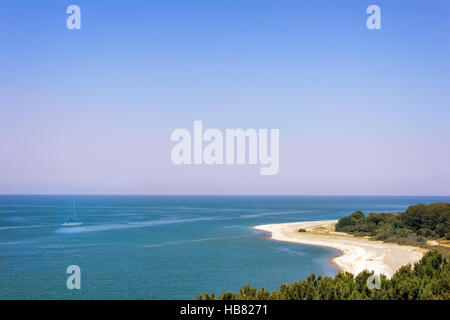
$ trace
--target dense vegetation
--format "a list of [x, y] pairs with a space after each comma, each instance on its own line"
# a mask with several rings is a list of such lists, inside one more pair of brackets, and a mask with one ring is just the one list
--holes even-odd
[[[397, 271], [390, 280], [381, 275], [381, 289], [369, 289], [366, 282], [372, 273], [364, 271], [355, 277], [349, 273], [339, 273], [334, 278], [311, 275], [305, 280], [295, 282], [291, 284], [283, 284], [278, 291], [271, 292], [262, 288], [258, 290], [247, 285], [241, 288], [239, 292], [234, 294], [230, 292], [222, 294], [218, 299], [225, 300], [330, 300], [349, 300], [362, 299], [385, 300], [419, 300], [423, 299], [430, 300], [439, 299], [450, 300], [450, 266], [449, 261], [436, 251], [430, 251], [413, 267], [409, 265], [404, 266]], [[206, 293], [202, 295], [198, 295], [197, 299], [215, 300], [217, 296]]]
[[400, 212], [395, 214], [389, 213], [371, 213], [366, 217], [363, 212], [359, 211], [355, 212], [348, 216], [340, 219], [336, 225], [336, 231], [345, 232], [360, 236], [368, 236], [372, 237], [376, 240], [395, 242], [403, 244], [419, 244], [424, 242], [428, 239], [438, 239], [440, 238], [450, 240], [450, 203], [438, 203], [427, 205], [421, 204], [409, 207], [405, 212]]
[[[449, 247], [439, 246], [436, 250], [430, 251], [414, 266], [408, 265], [401, 267], [389, 280], [382, 274], [380, 289], [368, 289], [367, 280], [373, 273], [365, 271], [356, 276], [347, 272], [337, 274], [334, 278], [318, 276], [312, 274], [305, 280], [295, 282], [291, 284], [282, 284], [279, 290], [271, 292], [263, 288], [257, 289], [246, 285], [237, 293], [226, 292], [218, 298], [224, 300], [327, 300], [351, 300], [358, 299], [391, 300], [450, 299], [450, 280]], [[340, 219], [336, 225], [336, 231], [344, 232], [360, 236], [368, 236], [376, 240], [395, 242], [402, 244], [408, 244], [426, 246], [426, 240], [450, 240], [450, 203], [437, 203], [428, 205], [421, 204], [409, 207], [406, 211], [394, 214], [390, 213], [371, 213], [366, 217], [362, 211], [355, 212], [348, 216]], [[217, 296], [206, 293], [202, 295], [198, 295], [197, 299], [215, 300]]]

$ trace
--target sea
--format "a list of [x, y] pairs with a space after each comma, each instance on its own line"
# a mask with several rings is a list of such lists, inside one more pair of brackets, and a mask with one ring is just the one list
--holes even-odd
[[[0, 195], [0, 299], [195, 299], [198, 294], [207, 292], [219, 294], [228, 291], [237, 292], [244, 284], [276, 291], [281, 284], [304, 279], [310, 274], [334, 276], [339, 270], [329, 261], [340, 253], [330, 248], [302, 245], [270, 240], [266, 233], [252, 229], [255, 225], [293, 222], [338, 219], [357, 210], [367, 213], [404, 211], [408, 206], [423, 203], [450, 202], [450, 197], [378, 196], [155, 196], [61, 195]], [[67, 273], [68, 266], [78, 266], [80, 289], [70, 289], [66, 282], [74, 273]], [[76, 218], [83, 225], [68, 227], [63, 225], [72, 215], [75, 202]]]

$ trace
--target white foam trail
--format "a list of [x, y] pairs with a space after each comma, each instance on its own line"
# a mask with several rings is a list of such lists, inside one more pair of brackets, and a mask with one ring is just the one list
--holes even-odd
[[48, 224], [47, 226], [43, 225], [30, 225], [28, 226], [14, 226], [0, 227], [0, 230], [17, 229], [28, 228], [35, 228], [44, 227], [48, 227]]
[[77, 233], [90, 232], [112, 230], [123, 229], [136, 228], [151, 227], [161, 225], [181, 223], [195, 222], [199, 221], [216, 220], [221, 220], [216, 218], [193, 218], [189, 219], [173, 219], [154, 221], [148, 221], [131, 223], [121, 224], [113, 224], [97, 225], [74, 227], [68, 227], [60, 228], [55, 231], [57, 233]]
[[304, 211], [277, 211], [273, 212], [269, 212], [254, 214], [249, 214], [240, 216], [240, 218], [254, 218], [263, 216], [280, 215], [292, 214], [306, 212]]
[[222, 237], [208, 238], [204, 238], [188, 240], [173, 241], [169, 242], [164, 242], [159, 244], [149, 245], [144, 246], [144, 248], [162, 247], [166, 246], [183, 244], [190, 243], [202, 242], [220, 240], [225, 240], [243, 238], [249, 238], [253, 236], [243, 235], [245, 236], [240, 236]]

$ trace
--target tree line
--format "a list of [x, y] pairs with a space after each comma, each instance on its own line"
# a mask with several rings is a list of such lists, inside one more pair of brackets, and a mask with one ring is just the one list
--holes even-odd
[[376, 240], [395, 242], [402, 244], [421, 244], [430, 239], [443, 239], [450, 240], [450, 203], [437, 203], [428, 205], [421, 204], [408, 207], [406, 211], [395, 213], [371, 213], [366, 217], [363, 212], [357, 211], [346, 217], [341, 218], [336, 225], [336, 231], [344, 232], [360, 236], [369, 236]]

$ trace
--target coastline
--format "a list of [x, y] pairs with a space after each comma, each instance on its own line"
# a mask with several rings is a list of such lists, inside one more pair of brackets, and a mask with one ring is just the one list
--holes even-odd
[[[365, 269], [373, 271], [377, 274], [384, 274], [389, 278], [402, 266], [409, 263], [413, 264], [421, 259], [426, 250], [421, 248], [410, 246], [405, 246], [393, 243], [388, 243], [357, 237], [344, 233], [334, 231], [334, 226], [338, 220], [327, 220], [325, 221], [320, 221], [300, 222], [254, 226], [253, 229], [268, 232], [272, 240], [319, 246], [331, 248], [339, 250], [341, 254], [329, 260], [331, 263], [338, 267], [341, 272], [350, 272], [356, 275]], [[303, 229], [307, 232], [299, 232], [298, 229]]]

